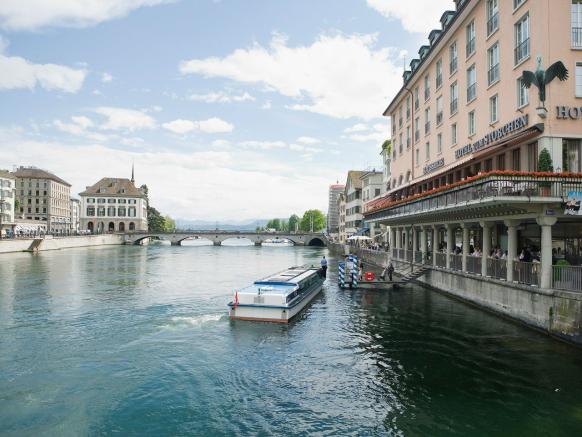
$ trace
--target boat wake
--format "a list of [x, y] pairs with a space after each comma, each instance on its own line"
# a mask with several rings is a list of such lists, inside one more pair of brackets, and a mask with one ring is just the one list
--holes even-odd
[[221, 321], [222, 319], [227, 320], [228, 316], [223, 313], [219, 313], [215, 314], [206, 314], [194, 316], [176, 316], [171, 318], [171, 323], [164, 325], [164, 328], [174, 329], [178, 328], [189, 327], [199, 327], [207, 324]]

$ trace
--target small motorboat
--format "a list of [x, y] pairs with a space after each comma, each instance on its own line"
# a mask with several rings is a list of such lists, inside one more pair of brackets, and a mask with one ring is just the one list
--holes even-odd
[[320, 269], [313, 267], [291, 267], [291, 268], [255, 282], [248, 287], [235, 291], [233, 301], [229, 303], [229, 316], [231, 320], [242, 320], [287, 323], [303, 309], [307, 306], [312, 299], [321, 291], [324, 280], [323, 273]]

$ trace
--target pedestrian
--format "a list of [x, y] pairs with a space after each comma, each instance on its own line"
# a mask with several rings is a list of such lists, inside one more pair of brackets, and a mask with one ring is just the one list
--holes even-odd
[[353, 279], [354, 263], [352, 258], [348, 256], [346, 256], [345, 271], [345, 276], [347, 279], [346, 283], [349, 283], [350, 290], [352, 287]]
[[328, 264], [327, 260], [324, 255], [321, 261], [321, 266], [322, 274], [323, 278], [327, 278], [326, 277], [327, 268]]

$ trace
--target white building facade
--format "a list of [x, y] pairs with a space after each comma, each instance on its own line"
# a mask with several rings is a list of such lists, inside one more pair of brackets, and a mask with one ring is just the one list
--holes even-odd
[[80, 230], [80, 218], [81, 204], [79, 199], [71, 198], [70, 200], [71, 222], [71, 231], [74, 233], [78, 233]]
[[15, 202], [16, 198], [15, 185], [15, 177], [9, 172], [4, 170], [0, 170], [0, 238], [12, 235], [14, 231], [15, 223]]
[[347, 238], [356, 234], [363, 226], [363, 218], [362, 185], [362, 181], [361, 177], [363, 173], [362, 171], [349, 171], [345, 187], [346, 204], [345, 221], [345, 233]]
[[338, 201], [338, 197], [344, 190], [346, 186], [339, 184], [334, 184], [329, 186], [329, 196], [327, 222], [327, 231], [329, 235], [333, 237], [337, 237], [339, 230], [339, 216]]

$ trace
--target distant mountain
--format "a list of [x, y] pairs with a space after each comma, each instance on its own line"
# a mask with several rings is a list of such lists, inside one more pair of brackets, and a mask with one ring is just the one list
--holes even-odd
[[193, 230], [213, 230], [217, 228], [220, 230], [233, 231], [254, 231], [259, 226], [264, 228], [269, 220], [267, 219], [260, 219], [249, 221], [212, 221], [196, 220], [176, 219], [176, 228], [184, 230], [190, 229]]

